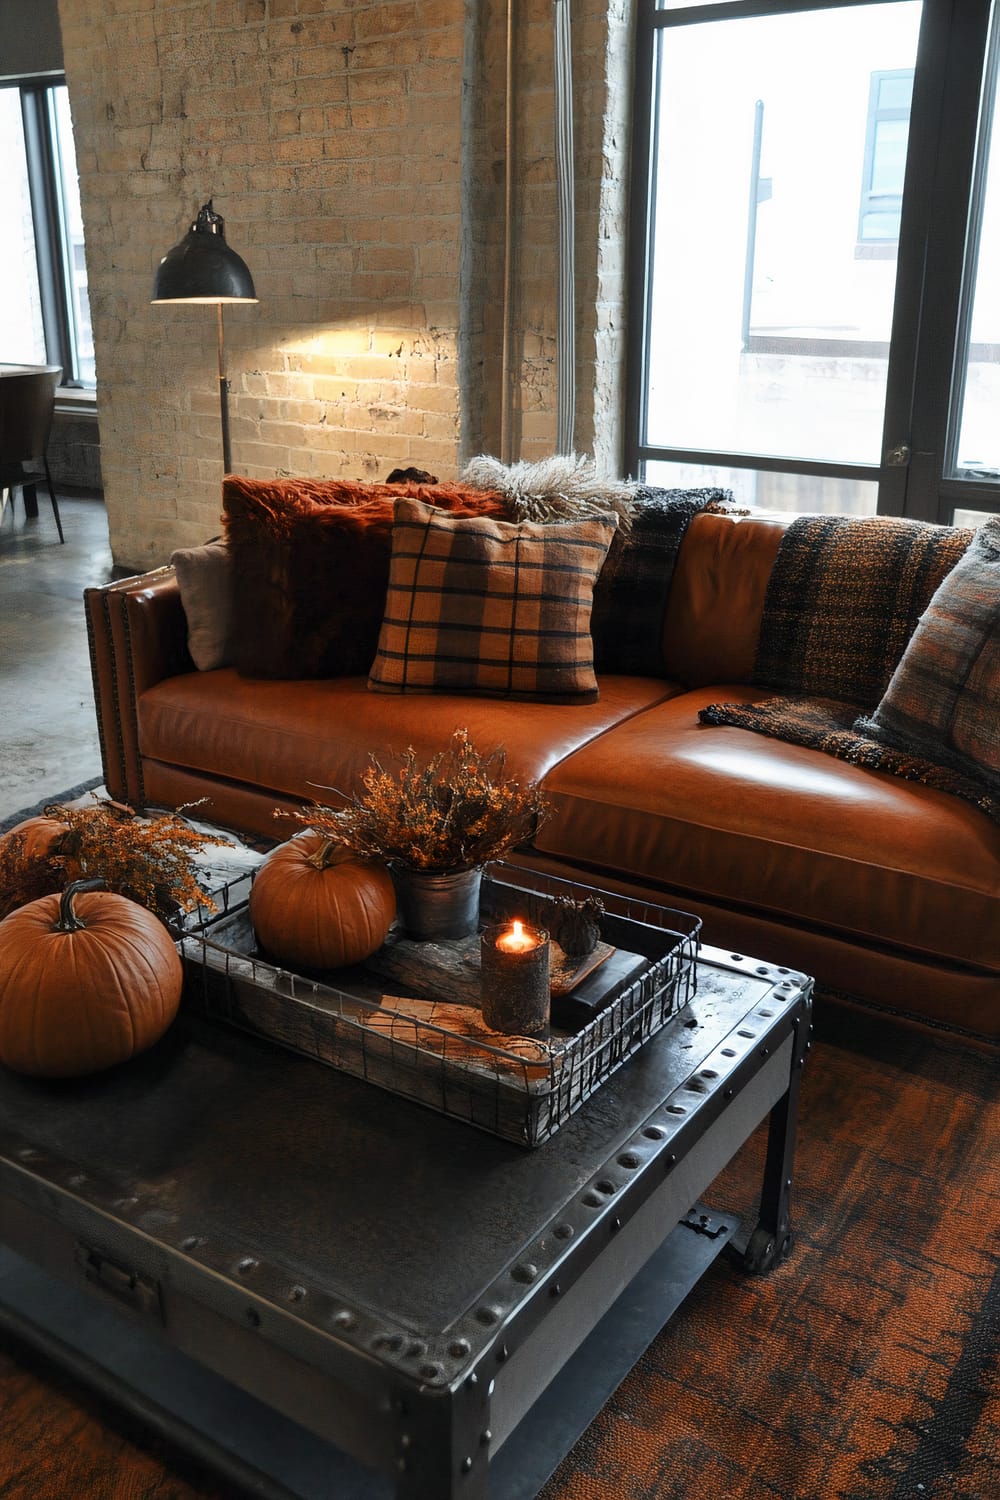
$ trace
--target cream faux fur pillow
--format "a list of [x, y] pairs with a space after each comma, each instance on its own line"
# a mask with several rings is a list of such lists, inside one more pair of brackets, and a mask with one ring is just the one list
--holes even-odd
[[636, 482], [614, 480], [599, 476], [594, 460], [586, 455], [554, 455], [536, 462], [521, 461], [507, 466], [491, 456], [480, 455], [470, 461], [461, 477], [463, 482], [476, 488], [500, 492], [509, 500], [517, 521], [550, 522], [580, 519], [615, 512], [619, 517], [619, 529], [627, 533], [630, 523], [631, 503], [639, 487]]

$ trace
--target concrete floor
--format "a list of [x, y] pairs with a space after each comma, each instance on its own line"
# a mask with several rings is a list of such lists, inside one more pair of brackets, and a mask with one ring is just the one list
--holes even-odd
[[88, 646], [82, 599], [83, 588], [111, 580], [112, 563], [104, 504], [100, 498], [57, 496], [66, 541], [61, 546], [45, 489], [39, 493], [39, 515], [27, 518], [20, 495], [0, 513], [0, 820], [39, 800], [102, 774], [93, 701]]

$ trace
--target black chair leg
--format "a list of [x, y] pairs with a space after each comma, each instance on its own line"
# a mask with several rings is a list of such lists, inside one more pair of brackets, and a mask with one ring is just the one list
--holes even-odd
[[65, 540], [59, 511], [47, 458], [45, 458], [44, 463], [47, 485], [60, 542], [64, 543]]

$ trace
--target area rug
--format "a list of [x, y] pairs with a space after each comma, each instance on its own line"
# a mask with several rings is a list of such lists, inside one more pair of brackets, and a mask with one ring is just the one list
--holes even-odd
[[[828, 1035], [813, 1046], [804, 1080], [794, 1203], [796, 1242], [789, 1261], [766, 1278], [749, 1278], [723, 1260], [715, 1264], [542, 1491], [541, 1500], [911, 1500], [996, 1500], [1000, 1493], [1000, 1091], [996, 1058], [855, 1016], [848, 1036]], [[0, 1347], [0, 1491], [5, 1500], [239, 1500], [235, 1493], [29, 1353]], [[759, 1132], [705, 1198], [721, 1207], [751, 1208], [747, 1186], [758, 1181], [764, 1141]]]

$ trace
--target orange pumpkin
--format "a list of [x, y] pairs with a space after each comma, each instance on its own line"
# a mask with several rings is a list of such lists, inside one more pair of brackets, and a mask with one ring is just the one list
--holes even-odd
[[23, 840], [22, 850], [25, 860], [37, 860], [46, 859], [60, 853], [59, 845], [68, 832], [67, 824], [55, 818], [39, 815], [24, 820], [7, 831], [0, 839], [0, 845], [18, 836]]
[[395, 914], [395, 891], [389, 871], [379, 863], [363, 860], [324, 835], [308, 829], [275, 848], [258, 869], [250, 894], [250, 915], [259, 946], [280, 963], [306, 969], [329, 969], [357, 963], [371, 955], [384, 941]]
[[67, 858], [64, 853], [65, 837], [68, 831], [65, 824], [52, 818], [38, 816], [24, 820], [0, 837], [0, 919], [31, 901], [60, 890], [69, 880], [79, 876], [78, 862]]
[[50, 1078], [80, 1076], [117, 1064], [152, 1045], [172, 1022], [180, 1004], [183, 972], [179, 955], [165, 928], [149, 911], [124, 897], [95, 889], [97, 881], [72, 882], [61, 895], [48, 895], [17, 909], [0, 922], [0, 1062], [16, 1072]]

